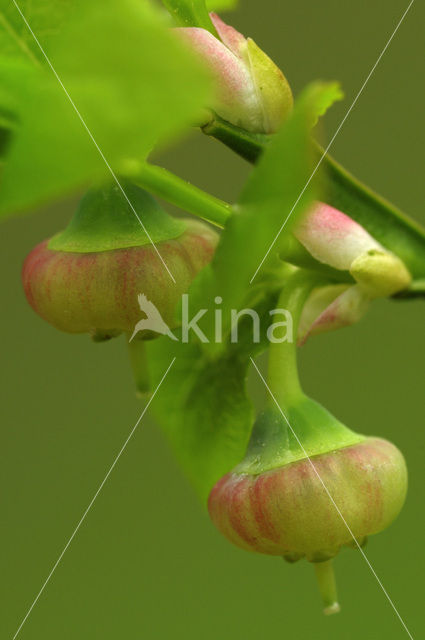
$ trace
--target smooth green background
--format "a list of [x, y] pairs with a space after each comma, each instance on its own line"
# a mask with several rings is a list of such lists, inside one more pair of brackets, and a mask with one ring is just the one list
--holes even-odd
[[[346, 550], [335, 562], [343, 612], [329, 619], [322, 615], [311, 566], [304, 562], [291, 566], [275, 558], [251, 555], [230, 546], [215, 530], [172, 457], [154, 421], [145, 417], [18, 637], [30, 640], [105, 640], [132, 639], [221, 640], [275, 638], [327, 640], [394, 639], [408, 637], [366, 563], [357, 551]], [[1, 225], [1, 311], [1, 475], [0, 638], [12, 637], [144, 406], [134, 396], [124, 339], [93, 345], [88, 338], [63, 335], [44, 323], [28, 308], [20, 284], [20, 264], [33, 245], [63, 227], [73, 208], [70, 202], [46, 209], [41, 215], [14, 219]], [[376, 303], [364, 321], [354, 328], [316, 338], [303, 347], [300, 358], [305, 389], [356, 430], [389, 438], [404, 451], [410, 471], [410, 487], [406, 507], [390, 529], [370, 540], [365, 552], [415, 639], [423, 633], [423, 574], [424, 346], [424, 301], [397, 303], [388, 301]], [[282, 66], [296, 93], [312, 78], [340, 79], [348, 97], [325, 118], [330, 138], [406, 7], [402, 0], [298, 0], [294, 2], [246, 0], [231, 21], [253, 38]], [[357, 175], [424, 223], [422, 174], [423, 148], [422, 37], [423, 6], [416, 2], [334, 144], [333, 154]], [[197, 134], [161, 157], [165, 165], [218, 195], [232, 201], [238, 193], [250, 167], [218, 144]], [[254, 375], [249, 384], [259, 402], [264, 391]]]

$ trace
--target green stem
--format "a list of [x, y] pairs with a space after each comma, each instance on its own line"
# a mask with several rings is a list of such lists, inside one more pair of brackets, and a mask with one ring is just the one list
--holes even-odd
[[328, 560], [324, 562], [314, 563], [315, 570], [319, 588], [323, 603], [323, 610], [326, 616], [340, 612], [340, 606], [338, 602], [335, 577], [333, 569], [332, 560]]
[[[149, 379], [147, 363], [146, 346], [145, 341], [137, 338], [128, 343], [130, 359], [137, 391], [140, 395], [145, 394], [150, 392], [151, 388]], [[129, 340], [129, 335], [126, 335], [127, 341]]]
[[224, 120], [217, 115], [215, 115], [213, 120], [203, 127], [202, 130], [205, 134], [218, 140], [224, 144], [250, 163], [255, 164], [271, 139], [269, 135], [251, 133]]
[[146, 163], [136, 169], [127, 172], [128, 177], [137, 184], [156, 196], [217, 226], [224, 227], [232, 212], [231, 205], [207, 193], [163, 168]]
[[[405, 263], [415, 280], [425, 279], [425, 231], [413, 220], [359, 181], [334, 160], [328, 153], [323, 157], [324, 150], [315, 142], [316, 163], [320, 160], [323, 174], [323, 184], [326, 202], [350, 216], [386, 247], [398, 255]], [[216, 116], [213, 121], [203, 128], [204, 133], [219, 140], [242, 157], [253, 164], [257, 162], [273, 137], [261, 134], [254, 134], [236, 127]], [[412, 295], [418, 295], [417, 290], [414, 294], [412, 288]], [[423, 295], [422, 289], [419, 295]]]
[[[297, 352], [296, 339], [299, 321], [304, 304], [311, 291], [318, 284], [319, 279], [311, 273], [300, 270], [296, 270], [287, 280], [278, 300], [277, 309], [284, 309], [290, 313], [292, 320], [292, 341], [287, 340], [271, 342], [269, 350], [268, 379], [268, 385], [274, 397], [281, 408], [287, 408], [296, 404], [303, 395], [299, 379], [297, 363]], [[281, 337], [276, 329], [273, 337], [279, 339], [284, 337], [288, 327], [281, 327]]]

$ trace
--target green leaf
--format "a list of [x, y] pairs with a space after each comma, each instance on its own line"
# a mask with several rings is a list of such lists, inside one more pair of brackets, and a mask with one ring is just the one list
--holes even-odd
[[[17, 119], [18, 108], [16, 88], [25, 84], [27, 80], [19, 76], [24, 71], [27, 77], [30, 71], [42, 67], [49, 67], [46, 59], [28, 27], [24, 22], [27, 21], [45, 51], [49, 52], [50, 40], [54, 40], [76, 3], [69, 0], [19, 0], [18, 6], [22, 14], [11, 0], [3, 0], [0, 9], [0, 126], [6, 129], [14, 129]], [[13, 108], [11, 108], [11, 91], [10, 76], [12, 71], [14, 79]]]
[[168, 339], [160, 338], [147, 345], [150, 373], [156, 385], [174, 356], [175, 362], [152, 404], [152, 411], [162, 427], [179, 462], [203, 500], [207, 498], [209, 491], [219, 478], [241, 460], [247, 445], [252, 424], [252, 410], [245, 392], [245, 382], [248, 366], [247, 360], [240, 361], [236, 355], [225, 353], [213, 361], [208, 360], [200, 345], [196, 343], [171, 345]]
[[[10, 0], [2, 0], [0, 8], [0, 54], [12, 58], [18, 58], [34, 64], [46, 64], [45, 58], [26, 25], [15, 4]], [[59, 32], [60, 28], [76, 3], [70, 0], [23, 0], [18, 0], [18, 5], [22, 13], [44, 48], [48, 52], [50, 40]]]
[[244, 456], [253, 424], [253, 410], [246, 392], [246, 378], [251, 356], [260, 353], [267, 345], [266, 333], [270, 322], [269, 309], [275, 309], [279, 292], [275, 290], [267, 295], [257, 306], [253, 306], [260, 318], [260, 334], [258, 343], [253, 342], [252, 325], [251, 320], [245, 316], [240, 323], [237, 343], [226, 342], [220, 354], [213, 358], [208, 356], [200, 343], [175, 343], [166, 338], [159, 338], [146, 344], [152, 388], [156, 387], [172, 359], [177, 358], [151, 406], [154, 414], [165, 434], [178, 460], [202, 499], [206, 500], [210, 490], [220, 477], [232, 469]]
[[321, 95], [317, 102], [313, 121], [312, 126], [316, 124], [321, 116], [323, 116], [334, 103], [343, 99], [344, 97], [344, 93], [341, 88], [340, 84], [337, 82], [328, 84], [328, 90]]
[[[76, 18], [67, 22], [59, 37], [50, 43], [51, 60], [58, 74], [108, 163], [117, 173], [133, 158], [144, 158], [157, 141], [175, 134], [196, 117], [201, 107], [209, 101], [210, 79], [203, 67], [165, 27], [161, 16], [142, 0], [92, 0], [81, 5]], [[18, 96], [20, 125], [12, 142], [3, 175], [0, 196], [0, 212], [4, 215], [62, 195], [110, 174], [107, 166], [52, 72], [41, 68], [33, 71], [24, 84], [15, 81], [14, 96]]]
[[17, 126], [17, 113], [19, 106], [19, 86], [24, 86], [29, 80], [33, 71], [32, 65], [30, 65], [25, 61], [18, 58], [8, 58], [0, 55], [0, 125], [2, 128], [13, 129]]
[[205, 0], [162, 0], [163, 4], [168, 10], [178, 25], [184, 27], [191, 27], [193, 26], [203, 28], [209, 31], [214, 35], [217, 36], [216, 31], [210, 19]]
[[206, 0], [206, 4], [208, 11], [216, 12], [221, 11], [228, 11], [233, 10], [237, 8], [239, 4], [239, 0]]
[[[202, 271], [190, 289], [190, 302], [193, 309], [212, 308], [216, 296], [222, 299], [220, 306], [223, 310], [223, 329], [228, 332], [231, 327], [231, 309], [240, 309], [248, 293], [256, 290], [252, 284], [253, 278], [270, 277], [273, 284], [279, 277], [283, 281], [277, 257], [282, 248], [295, 221], [313, 199], [313, 190], [311, 184], [305, 188], [311, 172], [310, 123], [318, 102], [323, 100], [324, 94], [330, 90], [328, 85], [316, 84], [307, 89], [298, 101], [291, 117], [275, 136], [252, 173], [222, 235], [212, 263]], [[207, 337], [211, 338], [214, 331], [213, 315], [208, 313], [200, 324]], [[257, 270], [272, 245], [272, 250], [256, 277]], [[210, 350], [217, 349], [216, 345], [205, 345]]]

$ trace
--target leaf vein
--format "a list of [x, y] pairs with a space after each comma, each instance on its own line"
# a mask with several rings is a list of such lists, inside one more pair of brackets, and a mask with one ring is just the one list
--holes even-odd
[[23, 52], [27, 55], [30, 60], [39, 66], [39, 62], [33, 51], [29, 47], [22, 35], [17, 32], [12, 25], [5, 15], [4, 12], [0, 12], [0, 23], [3, 24], [4, 28], [15, 41]]

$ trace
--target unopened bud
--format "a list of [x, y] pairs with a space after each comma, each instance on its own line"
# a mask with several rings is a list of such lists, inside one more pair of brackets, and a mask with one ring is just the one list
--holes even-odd
[[177, 31], [204, 60], [212, 72], [217, 84], [217, 94], [216, 103], [210, 106], [224, 119], [237, 126], [253, 132], [264, 133], [275, 133], [291, 111], [293, 104], [292, 92], [284, 75], [274, 63], [256, 44], [252, 39], [246, 38], [232, 27], [224, 23], [215, 13], [209, 14], [220, 39], [216, 38], [208, 31], [199, 27], [178, 28]]
[[316, 260], [339, 270], [349, 270], [354, 260], [361, 255], [373, 250], [385, 251], [381, 244], [374, 239], [363, 227], [344, 213], [325, 203], [317, 202], [305, 215], [294, 230], [294, 235]]
[[305, 343], [308, 337], [321, 333], [338, 329], [349, 326], [359, 321], [367, 311], [371, 298], [357, 285], [349, 285], [339, 284], [315, 288], [307, 300], [302, 312], [299, 324], [297, 340], [300, 345]]

